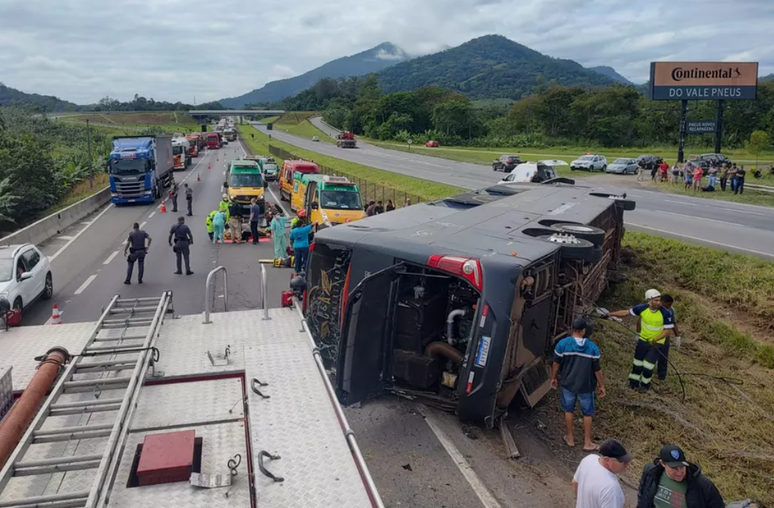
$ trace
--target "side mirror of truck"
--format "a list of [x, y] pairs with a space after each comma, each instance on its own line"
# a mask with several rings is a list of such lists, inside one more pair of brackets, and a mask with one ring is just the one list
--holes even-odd
[[224, 188], [228, 188], [229, 186], [227, 182], [224, 182], [223, 185]]
[[313, 210], [317, 210], [319, 209], [319, 205], [318, 202], [315, 201], [311, 203], [311, 207]]

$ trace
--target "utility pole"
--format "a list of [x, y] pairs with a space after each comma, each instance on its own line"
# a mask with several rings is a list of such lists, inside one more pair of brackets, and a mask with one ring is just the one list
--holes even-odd
[[94, 183], [94, 177], [92, 160], [91, 145], [91, 140], [89, 120], [86, 120], [87, 132], [88, 161], [89, 169], [90, 189], [93, 189]]
[[721, 153], [722, 136], [723, 124], [723, 118], [724, 100], [718, 100], [717, 103], [716, 126], [715, 135], [715, 153]]
[[686, 136], [687, 126], [687, 116], [688, 100], [681, 100], [681, 108], [679, 130], [679, 138], [678, 153], [677, 157], [678, 159], [678, 163], [684, 163], [684, 145]]

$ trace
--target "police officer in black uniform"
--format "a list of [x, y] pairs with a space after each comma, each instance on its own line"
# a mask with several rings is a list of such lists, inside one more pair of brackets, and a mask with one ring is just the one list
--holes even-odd
[[193, 243], [193, 237], [190, 229], [185, 223], [185, 218], [181, 215], [178, 219], [178, 223], [171, 228], [168, 241], [176, 255], [177, 270], [173, 273], [178, 274], [182, 274], [182, 268], [181, 263], [184, 258], [186, 270], [186, 275], [191, 275], [194, 273], [190, 268], [190, 247]]
[[131, 279], [135, 260], [138, 264], [138, 283], [143, 284], [144, 266], [144, 260], [152, 240], [148, 233], [141, 229], [138, 223], [134, 223], [132, 230], [124, 244], [124, 254], [127, 258], [127, 274], [124, 284], [131, 284]]

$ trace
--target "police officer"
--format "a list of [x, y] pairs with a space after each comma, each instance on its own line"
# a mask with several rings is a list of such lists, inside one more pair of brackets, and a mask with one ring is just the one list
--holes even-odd
[[178, 218], [178, 223], [171, 228], [168, 241], [176, 255], [177, 269], [174, 274], [182, 274], [182, 269], [181, 262], [184, 258], [186, 269], [186, 275], [192, 275], [194, 272], [190, 270], [190, 247], [193, 243], [193, 237], [190, 229], [185, 223], [185, 218], [182, 216]]
[[192, 216], [192, 208], [193, 192], [192, 190], [187, 183], [184, 184], [185, 190], [185, 199], [186, 197], [188, 211], [187, 216]]
[[135, 260], [138, 264], [138, 283], [143, 284], [144, 266], [144, 260], [152, 240], [148, 233], [140, 229], [139, 223], [134, 223], [133, 228], [124, 244], [124, 254], [127, 259], [127, 274], [124, 284], [131, 284], [131, 279]]
[[621, 318], [629, 315], [641, 317], [641, 329], [637, 346], [634, 353], [633, 366], [629, 378], [630, 387], [643, 393], [649, 390], [657, 360], [662, 353], [660, 352], [674, 327], [674, 318], [672, 312], [661, 305], [661, 294], [655, 289], [651, 289], [645, 292], [646, 303], [635, 306], [628, 310], [623, 310], [609, 313], [608, 316]]
[[172, 202], [172, 212], [178, 212], [178, 204], [177, 200], [178, 196], [178, 186], [177, 184], [173, 179], [171, 188], [169, 192], [169, 197]]

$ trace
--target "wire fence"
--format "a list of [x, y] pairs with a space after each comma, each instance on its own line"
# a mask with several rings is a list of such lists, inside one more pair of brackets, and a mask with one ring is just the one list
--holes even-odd
[[[363, 178], [317, 163], [323, 174], [333, 176], [343, 176], [347, 178], [358, 185], [361, 197], [364, 204], [374, 201], [381, 201], [386, 207], [386, 203], [391, 200], [396, 208], [404, 206], [406, 204], [416, 204], [425, 200], [419, 195], [414, 194]], [[287, 160], [301, 160], [302, 158], [282, 148], [273, 145], [269, 145], [269, 150], [272, 155], [280, 159]]]

